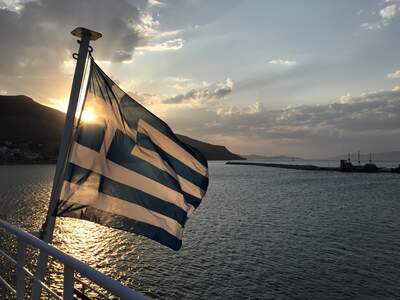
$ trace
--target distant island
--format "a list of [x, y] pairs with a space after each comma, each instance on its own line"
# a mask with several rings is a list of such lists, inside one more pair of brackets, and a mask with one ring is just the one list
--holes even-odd
[[[269, 156], [253, 154], [251, 155], [242, 155], [248, 160], [257, 160], [280, 161], [333, 161], [348, 160], [348, 154], [343, 154], [336, 156], [326, 158], [312, 159], [307, 159], [299, 157], [281, 155], [275, 156]], [[360, 153], [360, 162], [368, 162], [371, 157], [372, 162], [400, 162], [400, 151], [392, 151], [388, 152], [366, 153]], [[350, 159], [353, 163], [358, 161], [358, 153], [350, 153]]]
[[248, 160], [267, 160], [286, 161], [290, 161], [303, 160], [302, 158], [289, 156], [282, 155], [274, 156], [268, 156], [253, 154], [249, 155], [244, 155], [244, 157]]
[[[64, 124], [65, 113], [40, 104], [32, 99], [24, 95], [10, 96], [0, 96], [0, 164], [35, 163], [55, 163], [57, 158], [58, 149]], [[181, 135], [177, 135], [182, 141], [196, 148], [202, 152], [208, 160], [243, 160], [245, 158], [231, 152], [224, 146], [210, 144]]]

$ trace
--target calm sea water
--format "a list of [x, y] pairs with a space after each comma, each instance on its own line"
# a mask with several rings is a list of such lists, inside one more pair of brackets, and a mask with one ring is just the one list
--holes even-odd
[[[289, 170], [260, 167], [226, 165], [221, 162], [210, 162], [211, 183], [206, 197], [200, 207], [189, 221], [186, 228], [183, 247], [179, 252], [175, 252], [144, 238], [84, 221], [69, 219], [59, 219], [56, 231], [55, 246], [118, 280], [154, 298], [167, 299], [388, 299], [400, 299], [400, 174], [350, 174]], [[0, 166], [0, 216], [28, 230], [38, 230], [44, 219], [54, 170], [54, 166]]]

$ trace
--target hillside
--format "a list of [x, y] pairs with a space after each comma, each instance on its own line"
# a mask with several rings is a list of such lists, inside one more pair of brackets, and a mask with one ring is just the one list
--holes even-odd
[[[57, 155], [59, 143], [63, 128], [65, 114], [59, 111], [40, 104], [27, 96], [20, 95], [16, 96], [0, 96], [0, 163], [6, 163], [55, 162]], [[202, 152], [208, 160], [225, 160], [244, 159], [239, 156], [232, 153], [223, 146], [214, 145], [192, 139], [182, 135], [177, 135], [181, 140], [196, 148]]]
[[4, 141], [6, 140], [14, 142], [30, 141], [37, 142], [58, 142], [58, 141], [62, 132], [65, 114], [59, 111], [37, 103], [27, 96], [0, 96], [0, 141]]
[[177, 134], [178, 138], [185, 143], [190, 145], [201, 151], [205, 156], [208, 160], [241, 160], [246, 159], [242, 157], [229, 151], [225, 146], [217, 145], [210, 144], [181, 135]]

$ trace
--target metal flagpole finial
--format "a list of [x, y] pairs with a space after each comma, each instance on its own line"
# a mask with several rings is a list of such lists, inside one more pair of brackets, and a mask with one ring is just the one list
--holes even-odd
[[89, 41], [90, 40], [94, 41], [102, 37], [102, 34], [98, 32], [85, 28], [81, 27], [77, 27], [70, 33], [73, 35], [80, 38], [85, 37], [89, 37]]

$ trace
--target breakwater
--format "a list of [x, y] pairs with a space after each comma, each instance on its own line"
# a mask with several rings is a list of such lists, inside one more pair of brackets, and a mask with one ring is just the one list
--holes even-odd
[[240, 161], [229, 161], [225, 164], [232, 165], [251, 165], [258, 166], [279, 168], [299, 170], [318, 171], [330, 171], [347, 172], [370, 173], [400, 173], [400, 166], [396, 168], [388, 168], [384, 167], [380, 168], [373, 164], [367, 164], [359, 166], [356, 166], [346, 162], [344, 164], [342, 161], [340, 167], [323, 167], [312, 165], [285, 164], [277, 163], [252, 162]]

